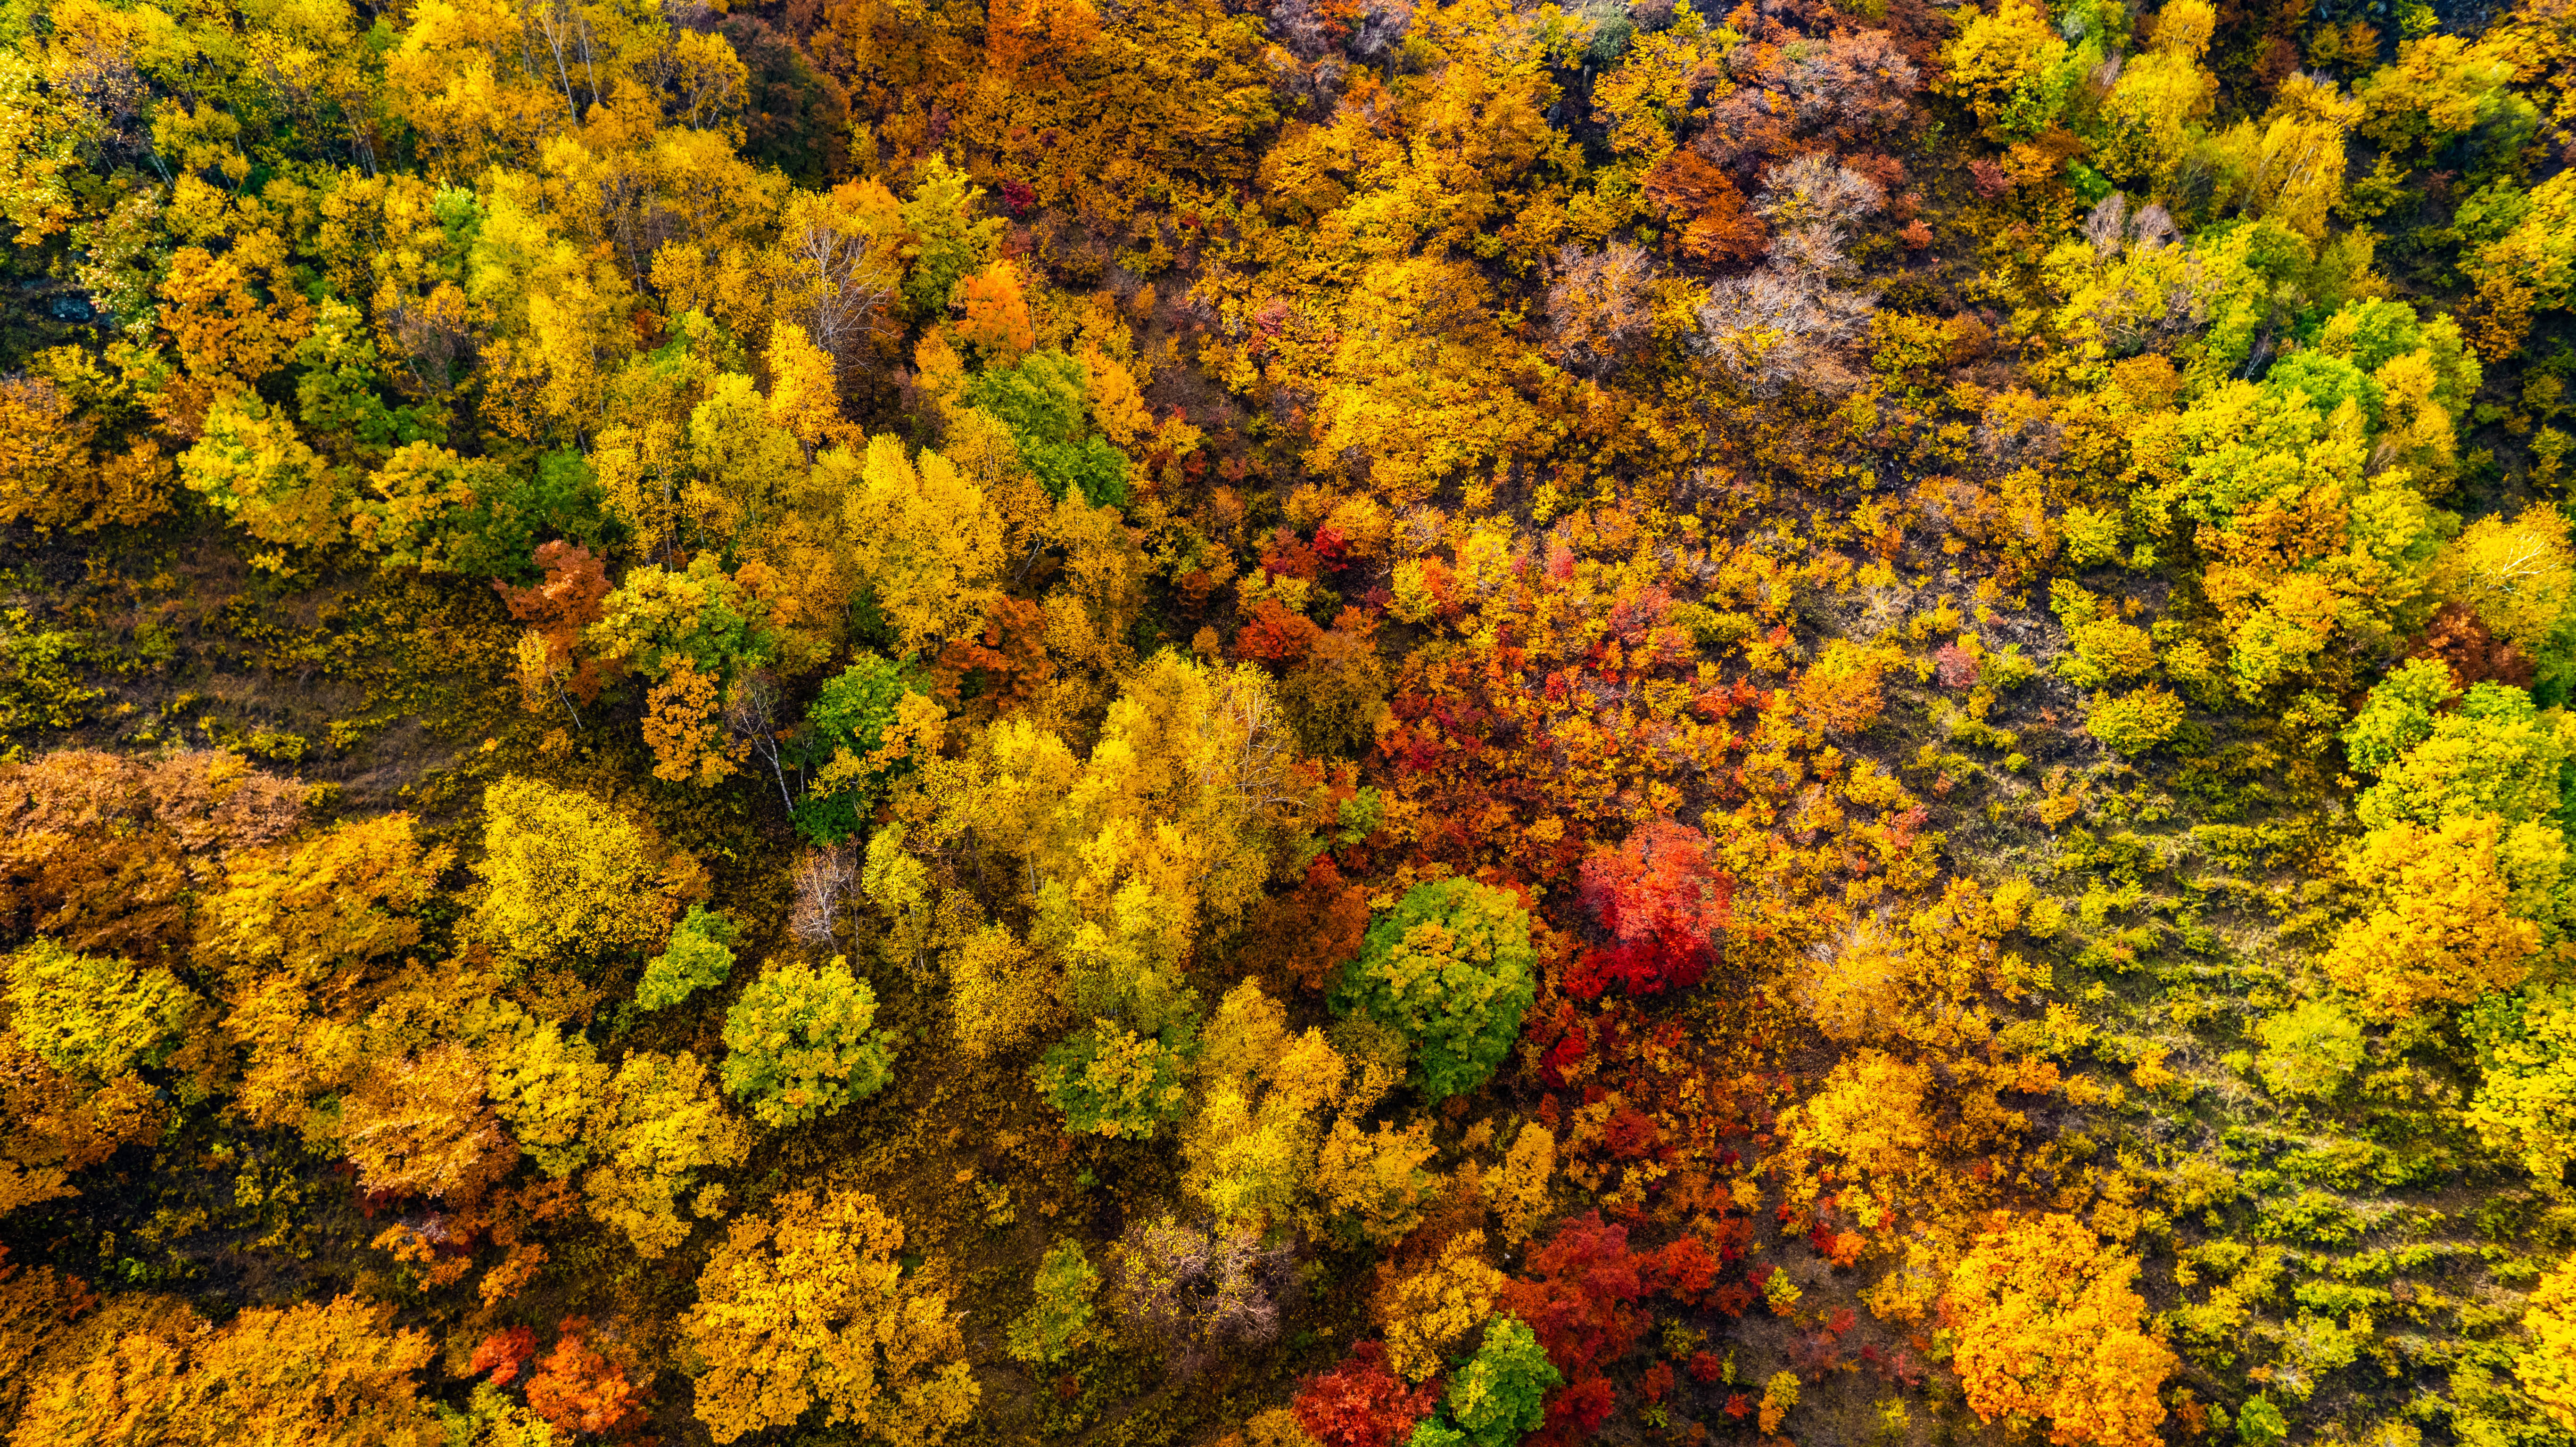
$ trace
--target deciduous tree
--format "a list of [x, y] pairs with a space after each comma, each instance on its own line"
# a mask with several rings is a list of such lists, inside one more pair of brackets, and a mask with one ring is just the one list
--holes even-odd
[[852, 975], [844, 958], [836, 957], [823, 967], [797, 960], [770, 967], [744, 991], [727, 1013], [723, 1034], [727, 1050], [722, 1072], [726, 1091], [747, 1102], [755, 1118], [772, 1128], [813, 1121], [882, 1090], [892, 1072], [884, 1032], [873, 1030], [877, 1004], [872, 987]]
[[1338, 1012], [1364, 1011], [1404, 1032], [1413, 1045], [1422, 1088], [1434, 1100], [1465, 1093], [1480, 1086], [1519, 1035], [1521, 1018], [1535, 994], [1535, 954], [1529, 943], [1527, 912], [1511, 893], [1469, 880], [1456, 879], [1414, 886], [1390, 913], [1369, 927], [1360, 958], [1346, 970], [1331, 999]]
[[2143, 1330], [2144, 1303], [2130, 1286], [2138, 1265], [2132, 1256], [2102, 1244], [2090, 1228], [2062, 1213], [2008, 1217], [1975, 1238], [1942, 1299], [1942, 1320], [1956, 1335], [1954, 1361], [1971, 1407], [1988, 1422], [2011, 1413], [2046, 1421], [2052, 1443], [2137, 1447], [2157, 1441], [2166, 1410], [2157, 1393], [2179, 1364], [2170, 1349]]
[[585, 793], [514, 775], [492, 784], [485, 792], [484, 858], [475, 865], [485, 891], [466, 928], [517, 966], [561, 959], [585, 961], [621, 954], [638, 955], [663, 943], [682, 905], [704, 892], [694, 859], [665, 845], [650, 829]]
[[936, 1273], [907, 1278], [899, 1259], [905, 1242], [904, 1229], [865, 1193], [795, 1191], [781, 1197], [770, 1211], [739, 1218], [699, 1278], [697, 1303], [681, 1320], [681, 1332], [705, 1365], [697, 1380], [697, 1415], [720, 1444], [769, 1428], [793, 1426], [818, 1407], [823, 1424], [851, 1423], [867, 1433], [906, 1447], [942, 1442], [970, 1418], [981, 1393], [964, 1358], [965, 1345]]

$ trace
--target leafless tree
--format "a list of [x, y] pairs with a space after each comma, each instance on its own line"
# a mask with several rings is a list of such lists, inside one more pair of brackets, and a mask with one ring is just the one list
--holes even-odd
[[2084, 235], [2100, 257], [2111, 257], [2125, 249], [2147, 251], [2171, 244], [2180, 236], [2178, 228], [2162, 204], [2151, 203], [2132, 214], [2125, 194], [2114, 192], [2088, 212]]
[[764, 670], [747, 671], [726, 701], [725, 720], [735, 739], [771, 768], [785, 808], [793, 810], [795, 802], [784, 777], [782, 736], [783, 730], [779, 713], [780, 694], [774, 678]]
[[795, 895], [790, 922], [791, 931], [800, 942], [824, 946], [835, 940], [837, 927], [844, 913], [854, 908], [862, 895], [860, 851], [854, 844], [821, 846], [808, 851], [797, 863], [795, 871]]
[[1161, 1344], [1172, 1372], [1185, 1376], [1197, 1373], [1224, 1347], [1261, 1345], [1278, 1337], [1282, 1304], [1294, 1285], [1293, 1252], [1284, 1244], [1264, 1248], [1248, 1225], [1220, 1233], [1167, 1218], [1132, 1225], [1120, 1245], [1116, 1277], [1122, 1314]]
[[399, 346], [405, 371], [417, 394], [432, 397], [443, 396], [461, 373], [472, 369], [480, 347], [469, 320], [463, 292], [449, 285], [425, 297], [399, 299], [378, 314]]
[[814, 343], [832, 356], [844, 377], [858, 370], [866, 347], [891, 326], [886, 312], [900, 275], [886, 238], [875, 234], [829, 196], [801, 192], [790, 206], [778, 249], [787, 266], [781, 281], [778, 312], [801, 323]]
[[1885, 193], [1865, 176], [1822, 155], [1813, 153], [1776, 168], [1755, 209], [1775, 228], [1767, 264], [1747, 276], [1719, 281], [1699, 312], [1703, 349], [1720, 367], [1765, 395], [1795, 382], [1822, 391], [1846, 391], [1856, 380], [1837, 353], [1863, 331], [1876, 304], [1873, 295], [1840, 285], [1851, 268], [1844, 249], [1851, 224], [1881, 207]]
[[1652, 336], [1654, 316], [1647, 285], [1652, 276], [1652, 263], [1643, 248], [1617, 241], [1596, 252], [1571, 243], [1556, 255], [1556, 274], [1545, 301], [1553, 339], [1568, 368], [1586, 375], [1602, 376], [1635, 354]]

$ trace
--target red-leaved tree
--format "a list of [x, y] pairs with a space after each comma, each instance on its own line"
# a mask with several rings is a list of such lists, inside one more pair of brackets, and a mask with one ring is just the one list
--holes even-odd
[[1710, 843], [1699, 830], [1665, 819], [1639, 826], [1618, 849], [1596, 849], [1580, 867], [1580, 897], [1592, 916], [1615, 941], [1608, 948], [1585, 951], [1567, 975], [1566, 990], [1579, 998], [1592, 999], [1614, 984], [1632, 995], [1649, 995], [1698, 983], [1714, 959], [1715, 942], [1729, 917], [1734, 880], [1714, 862]]
[[646, 1388], [627, 1376], [627, 1365], [593, 1348], [588, 1339], [588, 1319], [576, 1316], [562, 1322], [558, 1344], [536, 1367], [525, 1392], [530, 1410], [560, 1430], [606, 1436], [622, 1435], [640, 1428], [645, 1420]]
[[1331, 1370], [1305, 1378], [1290, 1408], [1302, 1428], [1323, 1447], [1390, 1447], [1406, 1439], [1437, 1401], [1437, 1388], [1432, 1383], [1410, 1388], [1384, 1367], [1382, 1343], [1364, 1340], [1354, 1347], [1353, 1356]]

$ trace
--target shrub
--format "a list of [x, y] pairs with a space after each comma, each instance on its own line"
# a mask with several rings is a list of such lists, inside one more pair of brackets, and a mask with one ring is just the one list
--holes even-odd
[[2342, 1009], [2328, 1001], [2310, 1001], [2262, 1022], [2254, 1031], [2263, 1048], [2257, 1067], [2269, 1087], [2277, 1093], [2312, 1096], [2329, 1095], [2341, 1080], [2360, 1064], [2366, 1051], [2361, 1030]]
[[2185, 720], [2183, 700], [2161, 686], [2150, 685], [2120, 696], [2095, 692], [2087, 703], [2087, 727], [2096, 739], [2115, 752], [2134, 757], [2173, 739]]

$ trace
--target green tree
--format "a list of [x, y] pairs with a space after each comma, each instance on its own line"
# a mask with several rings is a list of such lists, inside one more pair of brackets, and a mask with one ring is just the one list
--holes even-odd
[[1073, 493], [1092, 506], [1124, 506], [1128, 496], [1128, 458], [1104, 438], [1086, 428], [1087, 374], [1080, 361], [1061, 351], [1049, 349], [1031, 353], [1012, 367], [988, 367], [971, 379], [967, 399], [1002, 422], [1015, 441], [1022, 461], [1055, 498]]
[[387, 406], [379, 392], [383, 381], [378, 350], [363, 312], [338, 298], [325, 298], [316, 312], [313, 330], [298, 344], [293, 358], [302, 368], [296, 383], [299, 419], [307, 430], [330, 446], [349, 449], [370, 460], [381, 459], [399, 445], [422, 441], [443, 441], [444, 428], [429, 405]]
[[1067, 1239], [1054, 1246], [1043, 1259], [1034, 1280], [1035, 1303], [1010, 1325], [1006, 1349], [1013, 1358], [1033, 1366], [1054, 1366], [1090, 1342], [1100, 1275], [1087, 1259], [1079, 1239]]
[[2371, 689], [2363, 705], [2341, 736], [2354, 768], [2376, 774], [2432, 734], [2437, 709], [2459, 695], [2449, 666], [2437, 658], [2407, 660]]
[[727, 1092], [748, 1102], [754, 1117], [773, 1128], [825, 1117], [882, 1089], [892, 1074], [884, 1032], [872, 1031], [877, 1005], [871, 986], [853, 976], [842, 956], [819, 969], [802, 960], [771, 968], [747, 988], [728, 1013], [722, 1035], [728, 1051], [721, 1072]]
[[1104, 1018], [1050, 1048], [1034, 1071], [1038, 1088], [1062, 1114], [1071, 1132], [1143, 1140], [1181, 1116], [1188, 1095], [1184, 1080], [1190, 1035], [1185, 1024], [1170, 1025], [1159, 1036], [1141, 1035]]
[[1530, 944], [1528, 914], [1513, 894], [1461, 878], [1418, 884], [1366, 932], [1360, 958], [1346, 969], [1330, 1000], [1340, 1014], [1363, 1011], [1402, 1032], [1410, 1042], [1425, 1094], [1436, 1101], [1474, 1090], [1485, 1081], [1519, 1035], [1523, 1015], [1536, 993], [1536, 954]]
[[1444, 1406], [1451, 1421], [1477, 1447], [1512, 1447], [1544, 1422], [1544, 1395], [1564, 1381], [1539, 1344], [1531, 1327], [1514, 1315], [1502, 1314], [1489, 1319], [1481, 1347], [1451, 1381]]
[[911, 760], [878, 760], [906, 693], [917, 691], [909, 674], [901, 666], [874, 654], [863, 654], [823, 686], [793, 742], [795, 763], [823, 771], [793, 809], [793, 821], [802, 834], [821, 843], [839, 843], [855, 835], [874, 812], [887, 786], [909, 768]]
[[2375, 829], [2402, 821], [2433, 828], [2455, 815], [2490, 814], [2515, 824], [2551, 818], [2562, 812], [2561, 768], [2576, 747], [2576, 723], [2557, 711], [2541, 714], [2523, 689], [2483, 682], [2468, 689], [2455, 712], [2437, 716], [2425, 736], [2381, 768], [2379, 780], [2359, 798], [2354, 809], [2361, 822]]
[[656, 1010], [682, 1002], [698, 990], [716, 987], [727, 979], [735, 959], [731, 946], [738, 941], [739, 928], [726, 916], [693, 904], [674, 928], [662, 953], [648, 960], [635, 997], [638, 1008]]

